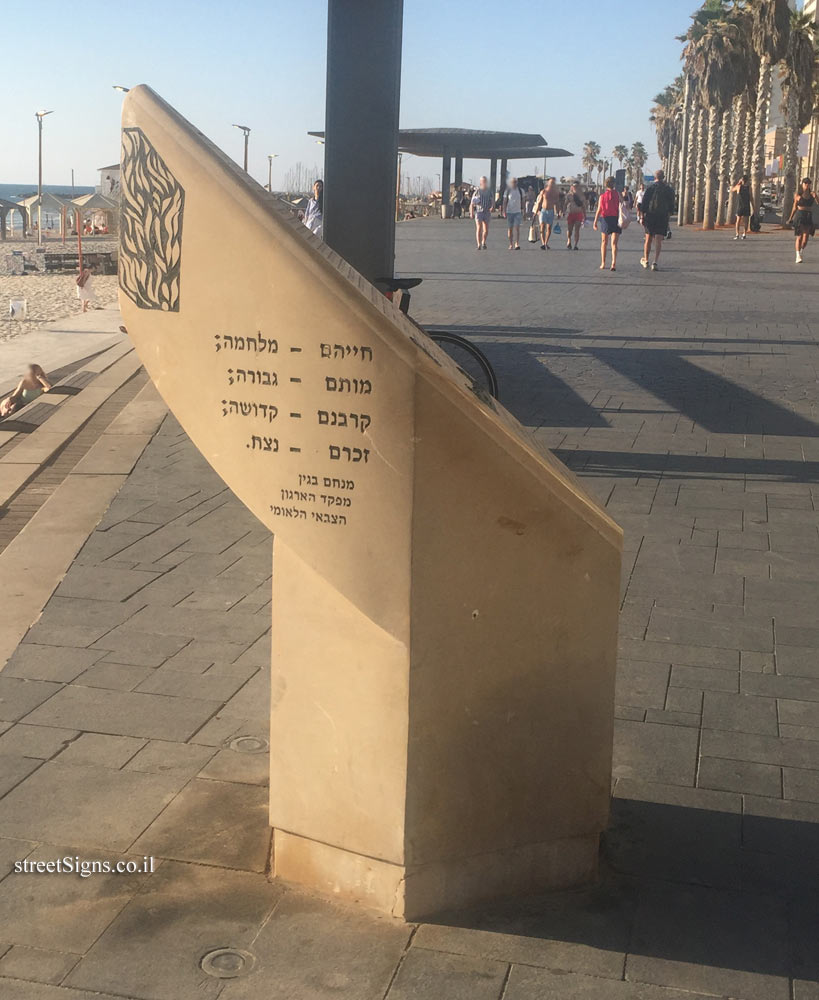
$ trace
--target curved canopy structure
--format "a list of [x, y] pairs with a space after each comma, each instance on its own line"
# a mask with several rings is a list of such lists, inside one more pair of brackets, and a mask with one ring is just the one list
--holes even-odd
[[[398, 151], [417, 156], [442, 158], [441, 180], [443, 206], [448, 205], [451, 181], [457, 187], [463, 182], [463, 159], [485, 159], [491, 160], [490, 186], [493, 192], [498, 184], [501, 195], [506, 187], [507, 160], [516, 159], [541, 159], [573, 156], [571, 152], [561, 148], [549, 146], [541, 134], [457, 128], [425, 128], [421, 129], [401, 129], [398, 133]], [[322, 139], [326, 134], [322, 131], [310, 131], [309, 135]], [[452, 175], [452, 161], [454, 157], [454, 179]], [[501, 168], [498, 176], [498, 159]]]

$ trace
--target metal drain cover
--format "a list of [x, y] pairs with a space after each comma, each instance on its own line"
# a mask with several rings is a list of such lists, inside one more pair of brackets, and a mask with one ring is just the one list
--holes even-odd
[[227, 745], [229, 749], [242, 753], [255, 754], [268, 752], [269, 746], [269, 742], [265, 739], [252, 736], [240, 736], [229, 741]]
[[223, 979], [237, 978], [246, 975], [252, 971], [256, 960], [254, 955], [245, 950], [232, 948], [218, 948], [205, 953], [200, 961], [200, 966], [205, 973], [216, 978]]

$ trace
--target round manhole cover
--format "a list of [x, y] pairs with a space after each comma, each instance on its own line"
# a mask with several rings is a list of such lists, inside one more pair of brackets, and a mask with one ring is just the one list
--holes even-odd
[[218, 948], [207, 952], [200, 961], [200, 966], [204, 972], [216, 978], [225, 979], [241, 977], [251, 972], [255, 964], [255, 957], [249, 952], [240, 949], [230, 948]]
[[229, 741], [228, 748], [237, 752], [252, 754], [264, 753], [268, 751], [269, 747], [268, 741], [262, 738], [251, 736], [240, 736]]

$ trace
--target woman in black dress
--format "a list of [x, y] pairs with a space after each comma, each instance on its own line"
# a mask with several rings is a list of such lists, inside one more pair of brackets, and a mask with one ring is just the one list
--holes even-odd
[[[731, 191], [737, 194], [736, 213], [736, 233], [734, 240], [746, 239], [749, 229], [750, 220], [753, 210], [751, 199], [751, 188], [748, 176], [744, 174]], [[739, 233], [742, 227], [743, 232]]]
[[801, 183], [799, 191], [795, 194], [793, 208], [788, 222], [794, 221], [795, 235], [796, 263], [802, 263], [802, 254], [810, 237], [814, 235], [815, 229], [813, 218], [813, 210], [817, 200], [812, 190], [812, 183], [810, 178], [804, 178]]

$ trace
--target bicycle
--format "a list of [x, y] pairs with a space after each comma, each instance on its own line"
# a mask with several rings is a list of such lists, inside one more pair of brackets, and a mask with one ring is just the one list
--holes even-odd
[[[464, 337], [447, 331], [433, 330], [424, 330], [427, 336], [443, 349], [472, 384], [473, 390], [480, 397], [487, 393], [494, 399], [499, 400], [499, 390], [497, 378], [490, 362], [480, 349]], [[378, 279], [376, 283], [386, 288], [386, 295], [391, 301], [395, 301], [396, 292], [401, 294], [396, 303], [402, 313], [409, 316], [410, 290], [420, 285], [423, 279], [414, 277], [412, 278], [388, 278]]]

